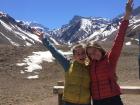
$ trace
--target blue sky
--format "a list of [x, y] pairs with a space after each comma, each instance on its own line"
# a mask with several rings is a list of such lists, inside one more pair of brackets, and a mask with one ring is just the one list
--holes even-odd
[[[74, 15], [87, 16], [104, 17], [108, 18], [112, 18], [124, 12], [124, 7], [127, 0], [0, 0], [0, 11], [3, 11], [9, 14], [13, 17], [18, 20], [31, 21], [35, 21], [44, 25], [52, 29], [53, 28], [58, 28], [65, 24], [69, 22], [69, 21]], [[139, 6], [140, 4], [140, 0], [134, 0], [135, 7]]]

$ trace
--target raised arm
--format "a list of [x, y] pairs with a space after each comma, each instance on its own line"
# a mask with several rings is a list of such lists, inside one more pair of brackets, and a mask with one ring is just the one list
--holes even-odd
[[64, 56], [51, 44], [47, 38], [43, 38], [43, 35], [41, 35], [40, 37], [40, 41], [41, 39], [43, 43], [46, 48], [52, 53], [53, 57], [57, 59], [60, 64], [61, 64], [65, 71], [67, 71], [68, 70], [70, 65], [70, 61], [66, 58], [64, 57], [66, 56]]
[[108, 55], [109, 60], [110, 64], [114, 66], [114, 68], [118, 60], [121, 53], [121, 52], [123, 45], [124, 40], [127, 28], [128, 28], [129, 20], [130, 17], [132, 12], [132, 6], [133, 0], [128, 0], [127, 4], [126, 5], [126, 11], [123, 19], [119, 29], [118, 33], [116, 37], [112, 48]]

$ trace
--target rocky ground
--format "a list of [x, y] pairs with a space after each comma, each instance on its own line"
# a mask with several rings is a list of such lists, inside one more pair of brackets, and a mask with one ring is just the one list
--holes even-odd
[[[32, 79], [30, 80], [25, 78], [27, 74], [21, 74], [19, 70], [24, 69], [24, 67], [20, 67], [16, 66], [16, 62], [21, 62], [23, 59], [29, 55], [31, 55], [33, 51], [38, 51], [43, 50], [41, 51], [48, 50], [40, 46], [28, 47], [17, 47], [1, 45], [0, 48], [0, 105], [57, 105], [57, 96], [53, 94], [52, 89], [54, 85], [56, 85], [57, 81], [62, 80], [64, 80], [64, 73], [62, 69], [58, 63], [56, 61], [52, 63], [44, 62], [42, 64], [43, 68], [40, 72], [39, 77], [41, 78], [37, 79]], [[121, 85], [125, 85], [140, 86], [140, 81], [138, 78], [138, 47], [136, 46], [132, 46], [130, 47], [126, 47], [124, 48], [118, 65], [117, 72], [118, 72], [119, 82]], [[140, 94], [138, 95], [122, 95], [123, 100], [125, 104], [126, 105], [140, 105]]]

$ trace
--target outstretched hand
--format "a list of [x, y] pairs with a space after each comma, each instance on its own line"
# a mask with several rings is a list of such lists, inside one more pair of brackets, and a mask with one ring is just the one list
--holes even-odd
[[125, 13], [124, 19], [126, 20], [130, 20], [129, 19], [132, 13], [133, 9], [133, 0], [128, 0], [126, 4]]
[[41, 41], [43, 38], [44, 33], [42, 32], [36, 35], [38, 36]]

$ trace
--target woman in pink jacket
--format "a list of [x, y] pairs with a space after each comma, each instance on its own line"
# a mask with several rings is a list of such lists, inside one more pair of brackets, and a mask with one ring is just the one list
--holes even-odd
[[90, 66], [91, 84], [91, 92], [94, 104], [95, 105], [123, 105], [123, 104], [120, 97], [121, 94], [119, 85], [117, 84], [116, 77], [116, 68], [117, 62], [119, 58], [122, 48], [125, 36], [126, 31], [128, 27], [129, 21], [129, 19], [131, 15], [132, 10], [132, 6], [133, 0], [128, 0], [128, 2], [126, 6], [126, 12], [121, 24], [119, 30], [112, 48], [111, 51], [106, 52], [101, 46], [96, 43], [87, 45], [86, 51], [88, 56], [90, 60]]

